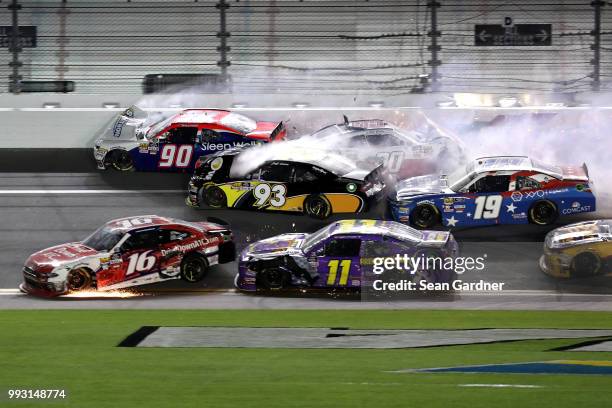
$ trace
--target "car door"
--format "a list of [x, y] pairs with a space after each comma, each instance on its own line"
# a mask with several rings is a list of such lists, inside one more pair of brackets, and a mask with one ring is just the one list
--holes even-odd
[[288, 196], [289, 185], [293, 172], [291, 165], [285, 162], [272, 162], [262, 165], [252, 176], [251, 186], [252, 190], [252, 206], [259, 208], [275, 209], [280, 210], [291, 209], [286, 207]]
[[317, 267], [320, 278], [317, 282], [315, 286], [332, 287], [359, 287], [361, 278], [360, 251], [362, 242], [360, 238], [352, 237], [332, 236], [326, 240], [321, 251], [317, 256]]
[[451, 206], [452, 210], [450, 213], [445, 211], [444, 215], [448, 217], [450, 214], [458, 223], [451, 226], [461, 226], [462, 218], [467, 224], [476, 225], [488, 225], [500, 223], [500, 219], [505, 217], [505, 213], [507, 209], [504, 205], [508, 201], [511, 175], [502, 173], [486, 173], [477, 178], [469, 185], [464, 189], [466, 192], [462, 203], [455, 198], [445, 199], [454, 201], [444, 204]]
[[98, 289], [122, 283], [126, 283], [132, 281], [134, 285], [138, 285], [158, 281], [157, 277], [161, 255], [159, 244], [159, 228], [155, 227], [130, 232], [118, 249], [111, 257], [111, 272], [98, 277], [97, 283]]
[[198, 156], [195, 147], [198, 131], [197, 126], [174, 126], [157, 137], [158, 147], [156, 158], [157, 158], [157, 170], [162, 171], [180, 171], [184, 172], [192, 169]]

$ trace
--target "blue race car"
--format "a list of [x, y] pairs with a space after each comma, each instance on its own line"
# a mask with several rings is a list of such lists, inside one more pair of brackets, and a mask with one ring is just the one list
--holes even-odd
[[246, 146], [284, 139], [286, 130], [282, 122], [257, 122], [243, 115], [225, 110], [209, 109], [186, 109], [165, 119], [155, 114], [149, 114], [134, 106], [127, 109], [113, 121], [95, 143], [94, 156], [99, 169], [111, 168], [121, 171], [139, 170], [144, 171], [159, 171], [190, 172], [199, 157], [239, 146]]
[[581, 167], [562, 167], [550, 165], [524, 156], [496, 156], [476, 159], [448, 176], [429, 175], [411, 178], [399, 182], [388, 198], [389, 211], [392, 219], [421, 228], [430, 228], [439, 224], [448, 227], [478, 226], [500, 224], [522, 224], [531, 223], [541, 225], [550, 225], [561, 215], [567, 215], [596, 211], [596, 200], [591, 188], [586, 164]]

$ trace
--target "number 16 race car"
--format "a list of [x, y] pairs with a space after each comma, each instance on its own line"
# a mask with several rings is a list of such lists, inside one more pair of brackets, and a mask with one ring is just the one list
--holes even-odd
[[120, 289], [179, 278], [191, 283], [201, 281], [206, 275], [210, 266], [233, 261], [235, 257], [235, 249], [231, 231], [225, 226], [210, 222], [189, 222], [151, 215], [112, 220], [108, 222], [83, 241], [64, 244], [36, 252], [28, 258], [23, 269], [24, 281], [20, 286], [21, 291], [42, 296], [56, 296], [79, 291], [96, 289], [102, 291]]
[[447, 177], [440, 177], [432, 175], [410, 178], [398, 183], [396, 190], [389, 196], [389, 207], [392, 218], [401, 222], [409, 223], [420, 228], [429, 228], [440, 223], [448, 227], [478, 226], [497, 224], [519, 224], [532, 223], [540, 225], [551, 225], [559, 216], [596, 211], [596, 200], [591, 188], [586, 165], [579, 167], [561, 167], [550, 165], [522, 156], [499, 156], [479, 158]]
[[110, 167], [120, 171], [140, 170], [149, 171], [173, 171], [184, 172], [191, 171], [199, 157], [238, 146], [248, 146], [282, 139], [287, 135], [283, 123], [257, 122], [243, 115], [230, 111], [211, 109], [186, 109], [166, 119], [157, 120], [159, 115], [150, 115], [134, 106], [126, 110], [115, 120], [95, 143], [94, 156], [99, 169]]

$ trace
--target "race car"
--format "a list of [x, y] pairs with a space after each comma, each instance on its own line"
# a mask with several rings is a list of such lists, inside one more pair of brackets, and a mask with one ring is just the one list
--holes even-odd
[[203, 279], [211, 266], [234, 261], [235, 251], [231, 230], [225, 225], [212, 222], [190, 222], [154, 215], [145, 215], [111, 220], [82, 241], [64, 244], [45, 249], [33, 254], [26, 260], [23, 270], [24, 281], [19, 288], [26, 293], [52, 297], [85, 290], [109, 291], [169, 280], [180, 279], [195, 284]]
[[121, 171], [141, 170], [139, 171], [191, 172], [198, 158], [222, 150], [239, 146], [247, 146], [283, 139], [287, 133], [283, 123], [257, 122], [243, 115], [225, 110], [211, 109], [187, 109], [164, 119], [158, 114], [149, 114], [134, 106], [117, 117], [96, 141], [93, 153], [99, 169], [111, 168]]
[[612, 272], [612, 220], [596, 220], [572, 224], [555, 229], [547, 234], [544, 244], [544, 253], [540, 259], [540, 267], [545, 274], [558, 278], [578, 278], [609, 274]]
[[[463, 143], [456, 137], [433, 126], [428, 133], [402, 129], [386, 121], [378, 119], [370, 119], [351, 121], [344, 115], [344, 122], [324, 127], [304, 139], [326, 149], [341, 149], [342, 153], [357, 161], [379, 161], [384, 164], [386, 172], [398, 179], [442, 171], [452, 170], [456, 165], [466, 161]], [[451, 168], [445, 167], [451, 164]]]
[[[253, 243], [243, 250], [239, 259], [239, 270], [235, 280], [235, 286], [242, 291], [277, 290], [294, 287], [331, 289], [336, 288], [365, 288], [383, 275], [373, 269], [374, 259], [401, 256], [416, 257], [456, 257], [458, 253], [458, 246], [452, 235], [445, 231], [420, 231], [397, 222], [376, 220], [342, 220], [330, 224], [311, 234], [297, 233], [279, 235]], [[404, 271], [404, 277], [438, 283], [453, 281], [455, 271], [429, 265], [429, 269], [421, 267]]]
[[524, 156], [498, 156], [479, 158], [458, 169], [448, 177], [433, 175], [410, 178], [399, 182], [388, 197], [389, 211], [392, 219], [421, 228], [430, 228], [438, 224], [448, 227], [480, 226], [498, 224], [520, 224], [531, 223], [539, 225], [550, 225], [560, 216], [596, 211], [596, 200], [591, 188], [587, 167], [562, 167], [550, 165]]
[[252, 209], [273, 211], [302, 212], [313, 217], [323, 219], [335, 213], [354, 213], [366, 211], [370, 204], [381, 198], [385, 185], [381, 175], [382, 165], [375, 165], [367, 169], [358, 168], [354, 162], [339, 155], [327, 152], [296, 150], [284, 146], [274, 151], [263, 152], [257, 149], [237, 149], [217, 153], [198, 162], [194, 174], [189, 183], [189, 194], [186, 200], [187, 204], [195, 207]]

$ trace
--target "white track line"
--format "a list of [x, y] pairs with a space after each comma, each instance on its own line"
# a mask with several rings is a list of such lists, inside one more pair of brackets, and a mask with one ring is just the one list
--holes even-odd
[[170, 193], [174, 194], [177, 193], [187, 194], [187, 190], [112, 190], [108, 189], [100, 190], [83, 189], [75, 190], [47, 190], [43, 189], [35, 190], [27, 190], [0, 190], [0, 195], [38, 195], [42, 194], [53, 195], [86, 194], [110, 194], [114, 195], [121, 194], [165, 194]]

